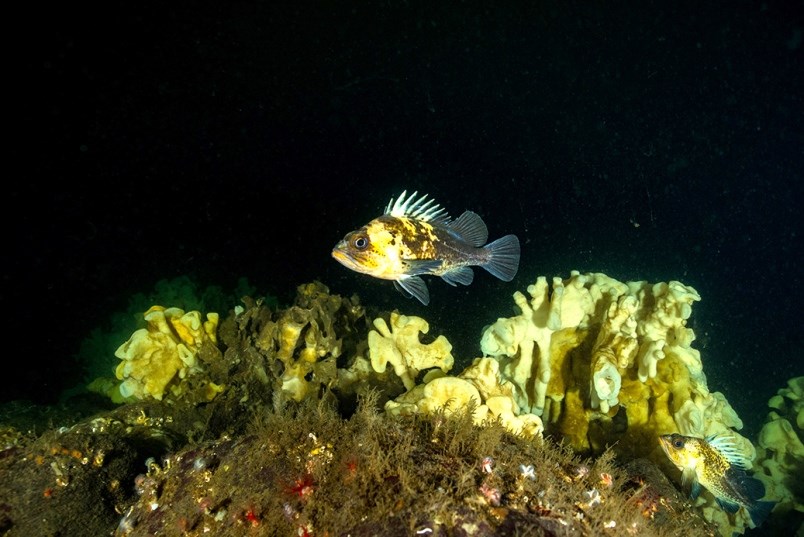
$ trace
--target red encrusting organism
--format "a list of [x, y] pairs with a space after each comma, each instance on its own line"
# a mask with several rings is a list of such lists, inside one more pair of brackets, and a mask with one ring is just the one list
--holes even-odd
[[303, 500], [305, 499], [313, 493], [316, 485], [313, 476], [308, 473], [297, 479], [290, 485], [285, 487], [285, 491], [289, 494], [297, 496]]

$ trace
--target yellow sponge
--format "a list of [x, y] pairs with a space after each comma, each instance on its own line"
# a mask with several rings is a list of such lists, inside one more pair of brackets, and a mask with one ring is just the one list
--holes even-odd
[[117, 379], [122, 380], [118, 389], [123, 399], [143, 399], [151, 397], [161, 401], [167, 387], [177, 375], [182, 379], [201, 370], [196, 356], [202, 344], [206, 341], [216, 344], [216, 331], [219, 318], [218, 313], [208, 313], [206, 322], [202, 322], [200, 311], [185, 312], [178, 308], [166, 308], [156, 305], [143, 314], [148, 326], [134, 332], [128, 341], [119, 347], [114, 355], [122, 360], [115, 372]]

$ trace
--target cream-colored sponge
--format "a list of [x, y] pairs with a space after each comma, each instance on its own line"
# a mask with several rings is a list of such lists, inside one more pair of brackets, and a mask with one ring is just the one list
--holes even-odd
[[401, 315], [393, 311], [390, 317], [390, 327], [383, 318], [378, 318], [373, 321], [375, 330], [370, 331], [368, 336], [369, 356], [373, 370], [380, 374], [385, 371], [387, 364], [391, 365], [395, 373], [402, 381], [408, 391], [415, 386], [417, 374], [426, 369], [437, 368], [446, 374], [453, 366], [452, 346], [442, 334], [430, 344], [423, 344], [420, 339], [420, 334], [428, 334], [430, 325], [423, 318]]
[[181, 379], [202, 370], [196, 356], [202, 344], [207, 341], [216, 344], [216, 331], [219, 317], [217, 313], [208, 313], [206, 322], [202, 322], [201, 315], [198, 311], [185, 312], [178, 308], [166, 308], [155, 305], [143, 315], [147, 324], [146, 328], [135, 331], [129, 339], [116, 350], [115, 354], [121, 361], [115, 372], [116, 376], [121, 382], [118, 389], [123, 399], [138, 399], [153, 398], [159, 400], [163, 398], [166, 389], [176, 377]]

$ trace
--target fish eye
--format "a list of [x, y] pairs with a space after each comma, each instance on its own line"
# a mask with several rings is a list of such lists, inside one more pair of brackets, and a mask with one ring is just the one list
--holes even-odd
[[358, 250], [365, 250], [368, 246], [369, 242], [367, 237], [363, 235], [359, 235], [352, 239], [351, 243], [354, 248]]
[[679, 439], [675, 439], [672, 443], [673, 447], [677, 448], [678, 449], [682, 448], [684, 445], [684, 444], [683, 440]]

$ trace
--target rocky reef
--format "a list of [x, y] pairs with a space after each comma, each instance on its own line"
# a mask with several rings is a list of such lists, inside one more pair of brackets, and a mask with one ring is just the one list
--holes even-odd
[[574, 274], [567, 280], [554, 279], [551, 288], [542, 277], [525, 294], [514, 295], [520, 315], [490, 324], [480, 343], [484, 354], [453, 376], [452, 346], [423, 320], [393, 312], [368, 312], [356, 297], [339, 297], [317, 282], [299, 286], [293, 305], [281, 309], [247, 296], [225, 316], [207, 315], [158, 307], [150, 311], [149, 329], [120, 344], [118, 376], [94, 382], [95, 397], [120, 403], [82, 417], [49, 417], [44, 431], [10, 411], [0, 416], [0, 531], [5, 535], [487, 535], [713, 535], [745, 527], [739, 519], [707, 521], [664, 475], [674, 475], [655, 453], [657, 434], [674, 431], [707, 434], [741, 425], [723, 397], [707, 390], [699, 353], [690, 346], [695, 337], [685, 324], [698, 293], [680, 284], [621, 283], [604, 276]]

